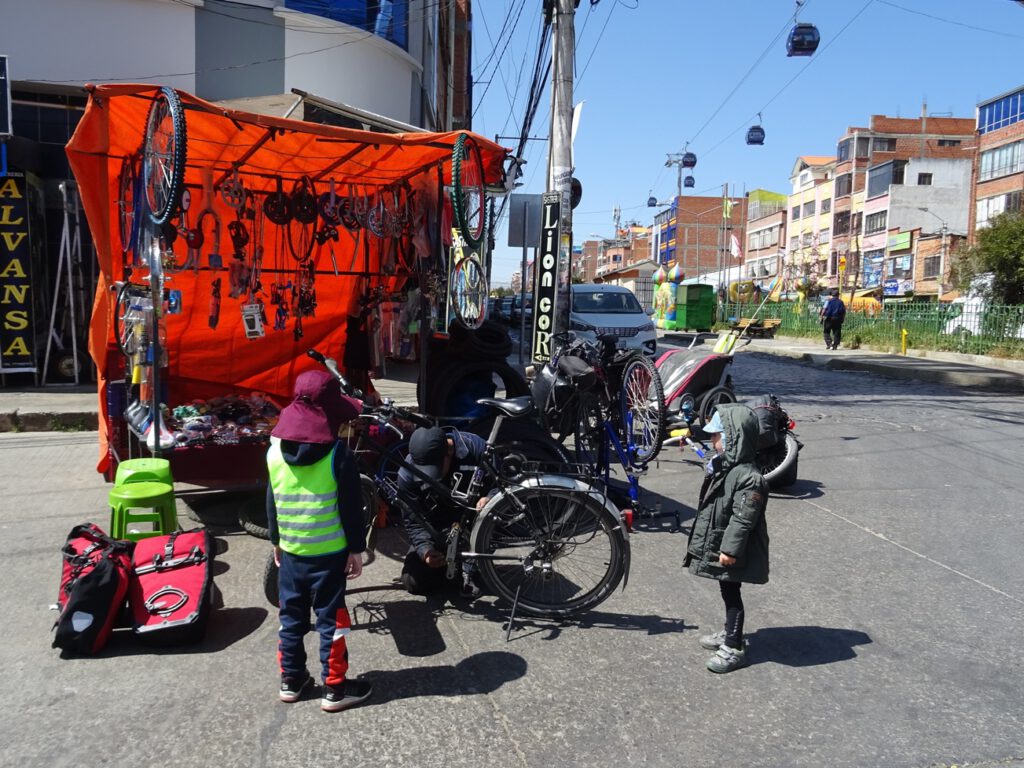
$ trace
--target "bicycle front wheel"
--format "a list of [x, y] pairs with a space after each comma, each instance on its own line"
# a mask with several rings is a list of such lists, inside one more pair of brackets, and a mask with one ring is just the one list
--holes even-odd
[[480, 573], [487, 586], [500, 598], [509, 602], [518, 601], [518, 610], [530, 615], [548, 618], [566, 617], [589, 610], [607, 599], [622, 580], [625, 570], [627, 544], [618, 519], [604, 504], [602, 494], [595, 488], [566, 488], [539, 486], [517, 488], [502, 497], [477, 521], [471, 539], [472, 550], [477, 554]]
[[184, 183], [186, 156], [186, 127], [184, 111], [177, 93], [172, 88], [163, 87], [152, 102], [147, 119], [143, 152], [143, 175], [149, 216], [154, 225], [162, 225], [171, 218], [178, 206]]
[[659, 374], [653, 363], [645, 355], [635, 355], [626, 363], [623, 373], [620, 399], [622, 439], [625, 445], [632, 447], [631, 460], [640, 465], [646, 464], [656, 457], [661, 447], [665, 421], [665, 402], [663, 385]]
[[455, 217], [467, 245], [472, 251], [481, 245], [484, 233], [485, 207], [484, 172], [480, 149], [472, 138], [465, 134], [460, 134], [453, 148], [452, 161], [452, 204]]

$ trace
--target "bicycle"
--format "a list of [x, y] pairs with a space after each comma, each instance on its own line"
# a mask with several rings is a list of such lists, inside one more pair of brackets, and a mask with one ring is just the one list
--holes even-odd
[[613, 454], [625, 473], [628, 483], [628, 502], [636, 515], [653, 517], [663, 514], [678, 517], [675, 513], [656, 513], [640, 504], [639, 479], [661, 449], [665, 423], [665, 404], [662, 382], [654, 365], [643, 353], [617, 349], [618, 338], [612, 335], [599, 335], [596, 344], [567, 332], [555, 335], [558, 350], [534, 381], [532, 388], [534, 399], [542, 408], [546, 426], [563, 441], [572, 435], [577, 461], [588, 466], [609, 488]]
[[[547, 618], [568, 617], [590, 609], [604, 601], [628, 577], [630, 553], [625, 524], [603, 489], [593, 484], [583, 467], [568, 475], [569, 468], [560, 467], [560, 474], [551, 474], [543, 464], [502, 460], [495, 443], [504, 419], [527, 417], [534, 406], [528, 396], [510, 400], [482, 399], [478, 402], [494, 409], [497, 413], [482, 459], [473, 472], [464, 491], [436, 481], [409, 463], [402, 465], [419, 484], [458, 513], [456, 523], [439, 531], [399, 488], [398, 476], [384, 469], [373, 479], [378, 492], [397, 508], [423, 525], [447, 559], [447, 576], [452, 579], [464, 561], [478, 570], [486, 586], [500, 599], [512, 603], [512, 611]], [[269, 600], [277, 577], [268, 563], [264, 576], [264, 588]], [[495, 489], [482, 509], [475, 508], [487, 487]], [[379, 423], [388, 417], [379, 410], [368, 415]]]

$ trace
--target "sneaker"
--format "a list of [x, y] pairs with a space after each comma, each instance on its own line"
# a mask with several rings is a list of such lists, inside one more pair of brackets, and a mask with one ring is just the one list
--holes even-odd
[[321, 703], [321, 709], [326, 712], [334, 712], [344, 710], [360, 704], [371, 695], [372, 687], [368, 680], [346, 680], [340, 685], [334, 686], [324, 685]]
[[292, 703], [298, 700], [302, 695], [305, 689], [311, 685], [313, 681], [311, 676], [307, 671], [304, 676], [299, 678], [282, 676], [279, 695], [281, 701], [288, 703]]
[[460, 588], [460, 596], [464, 598], [472, 600], [480, 597], [482, 590], [475, 582], [471, 576], [464, 576], [462, 584]]
[[718, 649], [715, 655], [707, 661], [706, 666], [709, 670], [715, 673], [727, 673], [746, 666], [748, 662], [745, 649], [735, 649], [723, 644]]
[[716, 650], [725, 643], [726, 635], [725, 630], [721, 630], [712, 634], [704, 635], [699, 638], [699, 645], [706, 650]]

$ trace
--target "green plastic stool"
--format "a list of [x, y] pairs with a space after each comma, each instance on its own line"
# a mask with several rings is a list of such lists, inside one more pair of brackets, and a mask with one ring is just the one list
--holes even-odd
[[[172, 485], [153, 481], [140, 481], [114, 486], [109, 493], [109, 503], [111, 510], [111, 536], [116, 539], [127, 539], [135, 541], [148, 537], [169, 534], [178, 528], [176, 504]], [[135, 523], [153, 523], [153, 531], [130, 531], [129, 526]]]
[[145, 481], [154, 481], [174, 485], [169, 460], [161, 458], [136, 458], [126, 460], [119, 463], [116, 471], [115, 486]]

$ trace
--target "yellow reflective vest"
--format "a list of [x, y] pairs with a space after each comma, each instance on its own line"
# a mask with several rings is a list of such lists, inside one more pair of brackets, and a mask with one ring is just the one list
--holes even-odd
[[290, 554], [308, 557], [325, 555], [345, 550], [347, 543], [337, 506], [338, 488], [333, 469], [337, 443], [322, 460], [310, 465], [291, 465], [285, 461], [278, 438], [272, 438], [267, 457], [269, 478], [276, 506], [280, 549]]

